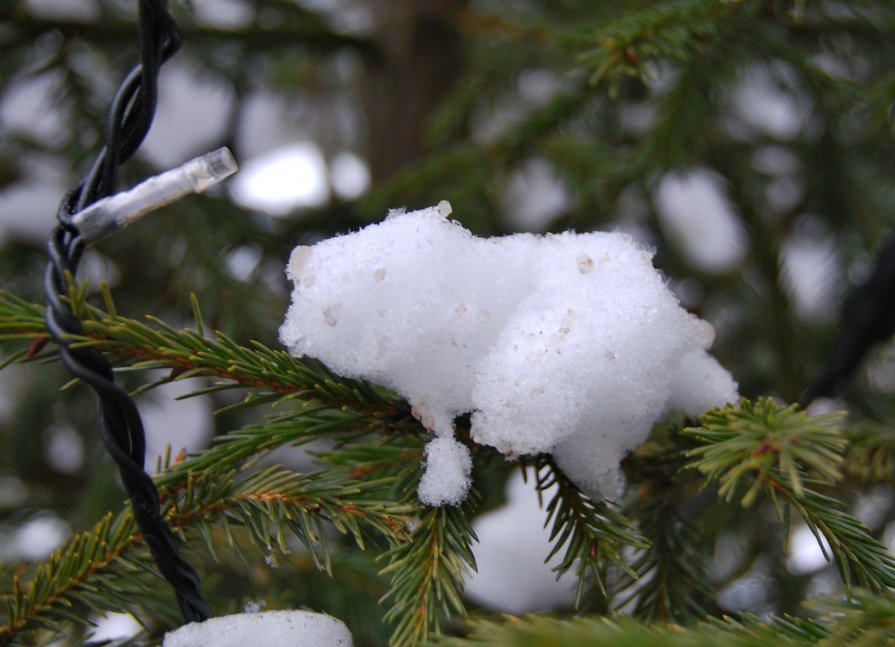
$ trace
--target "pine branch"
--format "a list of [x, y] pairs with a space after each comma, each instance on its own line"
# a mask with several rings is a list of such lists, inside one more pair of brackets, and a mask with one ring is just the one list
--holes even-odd
[[[180, 21], [182, 32], [192, 43], [206, 45], [210, 44], [222, 45], [237, 42], [254, 52], [302, 48], [318, 54], [330, 54], [348, 47], [375, 61], [381, 54], [371, 41], [357, 36], [337, 32], [327, 26], [326, 21], [314, 12], [290, 3], [277, 2], [278, 6], [291, 20], [281, 20], [263, 27], [249, 26], [239, 30]], [[0, 23], [14, 24], [18, 42], [29, 42], [48, 32], [56, 32], [68, 39], [78, 38], [97, 44], [103, 44], [109, 48], [131, 45], [135, 27], [132, 20], [107, 17], [103, 20], [89, 21], [59, 17], [35, 16], [25, 10], [0, 5]]]
[[392, 494], [413, 509], [408, 524], [410, 536], [379, 558], [388, 562], [379, 574], [390, 576], [390, 589], [380, 601], [391, 603], [385, 619], [393, 628], [390, 644], [400, 647], [419, 644], [439, 633], [442, 618], [466, 614], [460, 595], [465, 577], [475, 566], [471, 545], [476, 539], [470, 523], [479, 496], [473, 489], [461, 506], [426, 507], [414, 497], [421, 474], [421, 466], [426, 438], [418, 434], [397, 437], [379, 437], [374, 442], [353, 444], [316, 454], [322, 462], [343, 469], [356, 478], [390, 478], [393, 482]]
[[394, 626], [390, 644], [396, 647], [402, 647], [421, 643], [440, 633], [441, 615], [465, 615], [465, 608], [460, 596], [464, 578], [476, 566], [470, 545], [477, 540], [469, 521], [477, 499], [475, 492], [471, 491], [462, 506], [425, 507], [417, 503], [418, 514], [412, 519], [411, 536], [383, 556], [389, 563], [381, 572], [391, 576], [391, 588], [381, 602], [390, 601], [391, 606], [384, 619]]
[[831, 636], [825, 644], [834, 645], [846, 644], [871, 647], [877, 645], [891, 644], [895, 638], [895, 598], [889, 593], [882, 595], [870, 595], [861, 591], [853, 591], [847, 596], [826, 597], [808, 601], [807, 605], [812, 611], [819, 612], [823, 618], [827, 618]]
[[706, 497], [699, 494], [700, 479], [696, 473], [681, 470], [686, 463], [684, 452], [694, 447], [693, 441], [680, 433], [692, 420], [678, 413], [654, 428], [649, 440], [636, 448], [623, 462], [628, 480], [630, 493], [623, 509], [624, 513], [633, 519], [648, 542], [648, 547], [636, 553], [630, 565], [635, 577], [622, 577], [614, 591], [613, 608], [632, 611], [637, 617], [650, 621], [665, 619], [682, 624], [691, 624], [715, 611], [712, 605], [713, 591], [707, 579], [708, 561], [715, 535], [706, 521]]
[[633, 647], [715, 647], [722, 645], [733, 647], [787, 647], [815, 645], [828, 636], [829, 632], [820, 624], [786, 617], [766, 623], [747, 616], [745, 620], [738, 622], [731, 618], [687, 628], [667, 624], [643, 625], [630, 618], [620, 617], [614, 619], [581, 617], [565, 619], [529, 615], [506, 622], [489, 620], [474, 623], [470, 637], [445, 639], [435, 643], [442, 647], [525, 647], [537, 645], [561, 645], [565, 647]]
[[594, 582], [603, 598], [608, 598], [608, 589], [604, 581], [603, 572], [606, 565], [611, 564], [625, 572], [632, 578], [637, 578], [622, 555], [625, 548], [645, 549], [649, 545], [630, 520], [605, 501], [595, 501], [585, 495], [558, 469], [549, 456], [541, 456], [536, 463], [536, 487], [540, 493], [556, 485], [558, 491], [546, 505], [547, 517], [545, 524], [551, 524], [550, 538], [552, 549], [545, 561], [564, 550], [562, 561], [555, 568], [558, 577], [574, 568], [578, 581], [576, 603], [580, 606], [586, 583]]
[[705, 543], [693, 518], [679, 503], [668, 497], [660, 497], [636, 505], [636, 517], [640, 530], [650, 543], [647, 549], [642, 550], [630, 566], [635, 575], [626, 587], [628, 596], [615, 602], [615, 608], [625, 608], [633, 601], [633, 615], [648, 621], [666, 619], [682, 624], [689, 624], [706, 616], [705, 602], [713, 598], [713, 589], [708, 583]]
[[[259, 404], [287, 398], [319, 403], [336, 409], [349, 408], [377, 421], [409, 416], [409, 409], [402, 399], [368, 383], [339, 377], [318, 363], [301, 362], [284, 351], [270, 349], [257, 342], [250, 347], [241, 346], [219, 331], [212, 337], [205, 337], [201, 316], [194, 302], [196, 329], [177, 330], [155, 317], [147, 316], [149, 324], [118, 316], [107, 290], [103, 290], [106, 312], [86, 303], [86, 288], [82, 285], [74, 295], [73, 309], [82, 319], [86, 335], [76, 340], [74, 345], [93, 346], [128, 364], [131, 369], [171, 369], [169, 377], [145, 388], [187, 377], [210, 376], [223, 380], [214, 390], [230, 387], [252, 389], [244, 404]], [[0, 341], [29, 341], [34, 345], [11, 356], [13, 360], [33, 357], [48, 338], [43, 321], [43, 307], [27, 302], [8, 292], [0, 290]]]
[[794, 406], [782, 407], [772, 400], [763, 398], [753, 403], [743, 400], [738, 408], [731, 407], [707, 411], [700, 426], [682, 431], [707, 444], [686, 453], [694, 459], [688, 467], [700, 471], [709, 483], [717, 481], [721, 485], [718, 494], [728, 501], [737, 501], [744, 507], [749, 507], [761, 496], [773, 502], [780, 517], [789, 519], [780, 503], [788, 504], [800, 514], [817, 539], [825, 556], [830, 559], [821, 541], [821, 534], [827, 541], [843, 581], [849, 587], [854, 577], [859, 585], [877, 593], [895, 585], [895, 560], [886, 547], [873, 537], [865, 525], [840, 510], [842, 503], [812, 488], [832, 485], [839, 477], [845, 440], [835, 425], [841, 416], [834, 414], [812, 417]]
[[422, 434], [422, 429], [415, 420], [407, 420], [401, 425], [386, 426], [355, 412], [336, 410], [312, 403], [297, 411], [272, 418], [262, 424], [250, 425], [215, 438], [212, 447], [190, 455], [187, 460], [173, 465], [169, 471], [158, 476], [159, 485], [171, 487], [191, 475], [196, 476], [208, 473], [215, 473], [242, 465], [246, 468], [274, 449], [285, 446], [298, 447], [320, 439], [335, 439], [341, 442], [353, 441], [370, 434]]
[[713, 647], [720, 645], [735, 647], [785, 647], [816, 645], [839, 645], [870, 646], [888, 644], [895, 638], [895, 600], [890, 596], [870, 596], [857, 592], [847, 597], [823, 599], [809, 605], [822, 613], [821, 619], [813, 620], [784, 616], [761, 620], [750, 614], [743, 614], [737, 618], [712, 619], [689, 628], [665, 624], [643, 625], [628, 617], [559, 619], [532, 615], [507, 621], [483, 620], [472, 623], [470, 636], [463, 638], [446, 638], [435, 642], [441, 647], [525, 647], [533, 645], [562, 645], [566, 647], [588, 647], [595, 645], [606, 647]]
[[895, 432], [891, 423], [877, 423], [870, 421], [864, 421], [848, 427], [846, 433], [849, 443], [844, 459], [843, 465], [846, 476], [856, 480], [863, 485], [888, 484], [895, 480]]
[[[315, 456], [321, 463], [345, 470], [353, 479], [364, 480], [371, 478], [393, 478], [395, 498], [404, 498], [407, 492], [414, 491], [420, 474], [417, 468], [423, 459], [424, 446], [430, 436], [418, 433], [419, 425], [408, 425], [407, 433], [380, 434], [370, 439], [343, 445], [329, 451], [315, 452]], [[477, 447], [471, 447], [474, 453]]]
[[628, 12], [607, 24], [590, 39], [598, 44], [598, 48], [585, 52], [580, 58], [586, 66], [593, 70], [590, 79], [592, 84], [608, 83], [611, 94], [615, 92], [620, 81], [626, 76], [643, 77], [652, 75], [645, 63], [668, 60], [686, 61], [701, 54], [707, 44], [720, 36], [739, 11], [751, 3], [739, 2], [720, 2], [716, 0], [679, 0], [674, 2], [654, 3], [641, 9]]
[[[239, 546], [230, 526], [244, 528], [248, 531], [249, 545], [266, 553], [286, 550], [285, 533], [290, 530], [309, 550], [319, 568], [331, 571], [324, 521], [353, 538], [361, 549], [364, 545], [364, 528], [375, 531], [393, 544], [402, 535], [406, 508], [370, 498], [368, 493], [380, 488], [380, 483], [353, 483], [325, 474], [297, 474], [279, 467], [273, 467], [237, 480], [232, 470], [203, 478], [190, 477], [160, 492], [166, 501], [165, 514], [172, 527], [181, 531], [195, 528], [205, 539], [209, 551], [214, 555], [214, 547], [209, 540], [211, 525], [223, 525], [231, 545]], [[11, 591], [2, 595], [7, 615], [6, 624], [0, 627], [0, 640], [12, 641], [40, 627], [58, 629], [60, 622], [85, 622], [67, 610], [75, 604], [82, 604], [99, 613], [106, 611], [133, 611], [127, 605], [128, 600], [146, 600], [141, 591], [158, 587], [157, 582], [145, 579], [145, 572], [154, 570], [129, 508], [116, 515], [109, 514], [92, 529], [79, 534], [37, 568], [29, 582], [23, 584], [16, 578]], [[128, 595], [125, 585], [141, 593], [136, 596]]]

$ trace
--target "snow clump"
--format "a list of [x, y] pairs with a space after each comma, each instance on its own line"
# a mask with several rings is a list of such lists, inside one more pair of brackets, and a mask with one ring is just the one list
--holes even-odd
[[162, 647], [242, 647], [253, 644], [268, 647], [352, 647], [353, 643], [351, 635], [344, 623], [326, 614], [295, 610], [236, 614], [212, 618], [203, 622], [196, 622], [185, 625], [165, 635]]
[[453, 438], [453, 418], [471, 411], [471, 437], [475, 442], [492, 446], [508, 456], [549, 452], [566, 475], [592, 497], [617, 497], [624, 486], [618, 464], [624, 455], [646, 439], [653, 424], [671, 408], [693, 415], [738, 399], [736, 382], [707, 351], [715, 335], [710, 325], [683, 310], [651, 263], [652, 254], [623, 233], [520, 234], [481, 239], [447, 217], [452, 209], [444, 200], [438, 206], [408, 213], [394, 209], [384, 221], [351, 234], [294, 249], [286, 271], [295, 288], [280, 338], [293, 355], [316, 357], [341, 376], [366, 379], [387, 386], [407, 398], [420, 422], [437, 437], [428, 445], [418, 497], [428, 505], [459, 504], [467, 494], [471, 464], [468, 449]]

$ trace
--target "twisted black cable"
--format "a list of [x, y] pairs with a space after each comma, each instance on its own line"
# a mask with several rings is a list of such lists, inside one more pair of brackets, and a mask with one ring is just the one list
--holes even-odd
[[210, 613], [200, 594], [198, 577], [193, 569], [180, 557], [173, 532], [161, 514], [159, 495], [152, 478], [143, 470], [146, 449], [144, 428], [135, 404], [125, 391], [115, 384], [111, 365], [102, 353], [92, 348], [72, 348], [69, 335], [83, 335], [84, 328], [69, 306], [69, 277], [75, 275], [85, 244], [72, 221], [73, 216], [91, 204], [115, 191], [119, 166], [132, 156], [144, 139], [153, 121], [157, 100], [157, 79], [161, 66], [180, 48], [181, 38], [177, 25], [167, 10], [165, 0], [139, 0], [139, 35], [141, 62], [124, 80], [111, 106], [105, 144], [88, 173], [64, 198], [57, 213], [58, 226], [51, 235], [48, 246], [49, 261], [45, 279], [47, 301], [46, 320], [48, 330], [58, 347], [63, 363], [72, 374], [93, 388], [99, 398], [98, 426], [103, 443], [117, 465], [126, 491], [131, 501], [136, 522], [161, 573], [174, 589], [184, 620], [188, 622], [206, 620]]

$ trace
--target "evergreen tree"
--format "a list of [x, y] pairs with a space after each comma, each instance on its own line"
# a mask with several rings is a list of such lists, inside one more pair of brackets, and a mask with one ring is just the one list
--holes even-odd
[[[358, 645], [474, 644], [878, 644], [893, 639], [895, 561], [886, 546], [895, 516], [893, 435], [891, 215], [895, 202], [895, 7], [887, 0], [647, 0], [619, 3], [594, 0], [334, 0], [328, 3], [285, 0], [171, 1], [185, 44], [170, 65], [215, 88], [227, 114], [211, 141], [178, 142], [185, 157], [227, 143], [239, 160], [260, 148], [247, 116], [264, 96], [291, 107], [281, 114], [318, 146], [329, 169], [346, 150], [365, 160], [372, 189], [350, 200], [331, 190], [329, 200], [275, 218], [243, 208], [224, 191], [184, 199], [88, 250], [82, 273], [71, 280], [68, 304], [84, 325], [74, 343], [101, 351], [116, 367], [116, 380], [145, 399], [160, 385], [180, 380], [216, 409], [211, 446], [188, 454], [168, 452], [154, 476], [164, 512], [216, 615], [238, 610], [262, 597], [268, 609], [310, 607], [344, 619]], [[672, 413], [623, 463], [628, 490], [616, 503], [587, 498], [545, 454], [508, 462], [493, 449], [467, 441], [474, 458], [473, 491], [461, 506], [426, 507], [415, 497], [427, 432], [402, 398], [375, 384], [340, 377], [316, 361], [289, 357], [275, 337], [288, 303], [283, 269], [291, 248], [376, 222], [392, 207], [420, 208], [448, 199], [462, 224], [480, 235], [622, 228], [655, 246], [655, 263], [690, 310], [716, 326], [714, 354], [737, 378], [744, 401], [691, 419]], [[70, 186], [89, 165], [106, 136], [107, 112], [116, 86], [137, 60], [135, 3], [99, 0], [60, 4], [7, 0], [0, 7], [0, 105], [4, 111], [38, 96], [34, 119], [0, 125], [0, 207], [8, 221], [47, 223], [38, 233], [0, 222], [0, 353], [7, 404], [0, 412], [0, 544], [43, 514], [66, 522], [74, 534], [48, 559], [12, 564], [0, 554], [0, 644], [81, 644], [100, 613], [129, 612], [145, 629], [126, 644], [155, 644], [181, 620], [96, 434], [95, 397], [64, 370], [45, 325], [45, 251], [54, 209], [13, 200], [18, 190], [61, 176]], [[531, 487], [557, 493], [544, 501], [560, 569], [580, 578], [576, 607], [554, 616], [497, 617], [463, 598], [463, 576], [475, 569], [473, 520], [503, 502], [503, 483], [517, 462], [526, 469]], [[787, 538], [797, 527], [809, 528], [829, 558], [829, 568], [803, 575], [787, 568]], [[677, 191], [696, 184], [711, 208], [696, 224], [667, 206]], [[121, 188], [159, 171], [162, 154], [139, 154], [122, 168]], [[736, 608], [720, 594], [761, 574], [761, 591]], [[309, 448], [314, 464], [281, 466], [276, 449]], [[72, 465], [59, 460], [59, 438], [84, 450]], [[818, 588], [846, 595], [817, 597]]]

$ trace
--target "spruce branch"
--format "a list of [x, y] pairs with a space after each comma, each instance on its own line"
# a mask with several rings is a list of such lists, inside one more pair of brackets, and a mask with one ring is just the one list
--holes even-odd
[[362, 480], [369, 478], [393, 478], [395, 498], [403, 498], [407, 492], [414, 491], [419, 477], [418, 467], [423, 459], [424, 447], [429, 436], [416, 433], [418, 426], [409, 426], [408, 433], [379, 434], [373, 437], [341, 445], [331, 450], [313, 453], [321, 463], [344, 469], [353, 479]]
[[884, 484], [892, 483], [895, 478], [895, 429], [891, 423], [869, 421], [869, 419], [849, 426], [845, 432], [849, 442], [844, 458], [843, 467], [846, 477], [854, 479], [863, 485]]
[[465, 615], [465, 608], [460, 595], [465, 577], [476, 566], [470, 545], [477, 539], [469, 521], [479, 496], [472, 490], [461, 506], [426, 507], [414, 500], [417, 510], [410, 524], [410, 536], [383, 556], [388, 563], [380, 573], [391, 576], [391, 588], [380, 602], [390, 601], [391, 607], [384, 618], [394, 627], [390, 643], [396, 647], [420, 644], [439, 634], [442, 616]]
[[682, 624], [689, 624], [706, 616], [705, 602], [712, 599], [713, 591], [708, 582], [705, 543], [693, 516], [677, 501], [670, 497], [660, 497], [636, 504], [636, 519], [641, 532], [649, 541], [648, 547], [640, 551], [630, 567], [634, 574], [621, 591], [628, 594], [614, 601], [616, 608], [624, 608], [633, 601], [633, 615], [648, 621], [666, 619]]
[[828, 596], [806, 602], [808, 607], [823, 618], [829, 618], [828, 623], [830, 636], [827, 643], [831, 645], [848, 644], [860, 647], [890, 644], [895, 640], [895, 598], [889, 593], [882, 595], [872, 595], [864, 591], [851, 591], [848, 596]]
[[[370, 40], [336, 31], [328, 26], [326, 20], [314, 12], [291, 3], [268, 0], [268, 4], [275, 4], [288, 19], [261, 26], [250, 25], [238, 31], [231, 29], [182, 20], [180, 29], [191, 42], [204, 45], [223, 45], [236, 42], [246, 46], [254, 53], [261, 51], [273, 52], [291, 49], [303, 49], [318, 54], [327, 54], [349, 48], [375, 61], [381, 54]], [[19, 43], [29, 42], [49, 32], [59, 33], [68, 40], [79, 39], [113, 48], [131, 44], [135, 26], [132, 20], [108, 16], [104, 20], [87, 21], [56, 16], [37, 16], [13, 4], [0, 6], [0, 24], [14, 24], [16, 28], [13, 32]]]
[[648, 543], [627, 517], [616, 510], [607, 501], [596, 501], [586, 496], [558, 468], [550, 456], [539, 456], [535, 465], [535, 486], [540, 493], [556, 485], [558, 491], [546, 505], [547, 517], [544, 525], [551, 525], [550, 536], [552, 548], [545, 561], [564, 550], [562, 560], [554, 569], [558, 577], [573, 569], [578, 579], [576, 604], [580, 605], [586, 584], [592, 581], [605, 599], [609, 596], [603, 573], [605, 566], [610, 563], [633, 578], [637, 578], [622, 555], [625, 548], [646, 549]]
[[873, 537], [866, 526], [841, 510], [842, 502], [818, 492], [813, 488], [828, 487], [838, 481], [846, 439], [835, 425], [842, 416], [835, 414], [813, 417], [791, 405], [784, 408], [770, 398], [761, 398], [754, 403], [744, 400], [736, 407], [711, 410], [704, 415], [701, 426], [682, 431], [705, 444], [686, 453], [693, 459], [687, 467], [703, 473], [707, 483], [718, 482], [721, 486], [717, 494], [728, 501], [736, 501], [747, 508], [762, 496], [774, 504], [780, 517], [788, 519], [781, 504], [788, 504], [800, 514], [817, 539], [825, 556], [829, 559], [820, 537], [827, 540], [843, 581], [849, 587], [855, 578], [858, 585], [877, 593], [895, 586], [895, 560], [886, 547]]
[[[93, 346], [124, 362], [132, 369], [170, 369], [170, 376], [144, 388], [178, 379], [201, 376], [217, 377], [222, 381], [211, 389], [248, 388], [245, 404], [258, 404], [287, 399], [300, 399], [306, 402], [317, 402], [336, 409], [350, 409], [377, 420], [400, 418], [409, 414], [409, 409], [402, 399], [368, 383], [339, 377], [318, 363], [300, 361], [281, 350], [274, 350], [254, 341], [251, 347], [241, 346], [219, 331], [212, 337], [206, 337], [198, 307], [194, 304], [195, 329], [177, 330], [155, 317], [147, 316], [148, 324], [118, 315], [108, 291], [103, 289], [106, 310], [87, 304], [85, 287], [81, 286], [73, 295], [72, 308], [83, 321], [85, 336], [75, 339], [74, 345]], [[26, 341], [40, 344], [49, 339], [43, 321], [43, 307], [26, 301], [6, 291], [0, 290], [0, 341]], [[36, 354], [33, 346], [12, 356], [17, 359]]]
[[666, 60], [685, 61], [700, 56], [708, 44], [724, 33], [725, 28], [748, 3], [738, 2], [720, 2], [716, 0], [680, 0], [675, 2], [655, 3], [624, 14], [610, 21], [591, 38], [599, 46], [583, 53], [579, 58], [592, 72], [590, 78], [592, 84], [607, 83], [613, 95], [624, 76], [647, 77], [652, 75], [646, 63]]
[[613, 607], [619, 609], [630, 609], [634, 615], [648, 621], [665, 619], [682, 624], [690, 624], [705, 617], [712, 611], [713, 590], [708, 581], [708, 560], [715, 535], [705, 525], [705, 498], [698, 493], [700, 480], [697, 474], [680, 469], [687, 463], [683, 452], [694, 447], [693, 439], [681, 435], [681, 430], [693, 422], [682, 414], [675, 414], [654, 428], [649, 440], [636, 448], [623, 462], [628, 480], [630, 493], [622, 511], [634, 521], [648, 542], [648, 547], [637, 552], [631, 561], [631, 569], [636, 577], [622, 577], [614, 592]]
[[[331, 571], [324, 521], [333, 525], [337, 530], [352, 537], [361, 549], [364, 545], [364, 534], [372, 530], [394, 544], [404, 531], [405, 509], [369, 496], [381, 483], [354, 483], [326, 474], [298, 474], [276, 466], [235, 480], [233, 470], [197, 478], [190, 476], [160, 491], [165, 501], [164, 513], [172, 527], [181, 532], [193, 529], [206, 539], [208, 550], [214, 555], [214, 546], [209, 543], [211, 525], [223, 526], [232, 545], [242, 547], [230, 527], [245, 528], [249, 546], [266, 553], [286, 550], [285, 533], [292, 532], [309, 550], [319, 568]], [[129, 507], [118, 514], [108, 514], [93, 528], [77, 535], [36, 569], [27, 583], [15, 578], [10, 591], [1, 594], [6, 610], [5, 624], [0, 627], [0, 640], [11, 642], [39, 628], [59, 629], [61, 623], [86, 621], [67, 610], [79, 603], [99, 613], [109, 611], [135, 611], [128, 606], [128, 600], [148, 601], [142, 592], [158, 587], [145, 573], [155, 571]], [[139, 590], [139, 596], [127, 595]]]
[[476, 567], [471, 547], [477, 539], [470, 523], [479, 497], [473, 489], [460, 506], [427, 507], [418, 501], [414, 495], [420, 478], [425, 443], [428, 439], [417, 433], [398, 436], [379, 436], [367, 442], [353, 443], [316, 454], [323, 463], [344, 470], [354, 478], [387, 478], [393, 481], [392, 495], [399, 500], [404, 499], [412, 511], [408, 513], [407, 528], [410, 534], [380, 558], [388, 563], [379, 573], [390, 577], [390, 588], [380, 601], [391, 605], [384, 619], [393, 627], [390, 643], [400, 647], [419, 644], [438, 634], [443, 618], [466, 614], [461, 597], [464, 579]]
[[627, 617], [608, 618], [582, 617], [563, 619], [532, 615], [506, 621], [484, 620], [473, 623], [471, 634], [465, 638], [450, 638], [435, 642], [441, 647], [526, 647], [538, 645], [561, 645], [565, 647], [633, 647], [716, 647], [720, 645], [735, 647], [797, 647], [817, 644], [830, 634], [821, 624], [786, 617], [768, 622], [761, 622], [751, 617], [739, 622], [731, 618], [687, 628], [666, 624], [645, 625]]
[[249, 425], [215, 438], [211, 447], [191, 455], [184, 461], [171, 466], [170, 471], [157, 476], [160, 485], [169, 487], [184, 480], [189, 474], [196, 475], [214, 473], [242, 465], [246, 467], [275, 449], [285, 446], [300, 446], [321, 439], [336, 439], [343, 442], [358, 439], [370, 434], [404, 430], [408, 433], [418, 432], [418, 423], [407, 421], [402, 425], [386, 426], [355, 412], [332, 409], [318, 404], [307, 403], [299, 410], [271, 418], [261, 424]]
[[765, 476], [771, 473], [791, 484], [794, 494], [800, 498], [804, 491], [803, 481], [808, 475], [830, 485], [839, 479], [843, 451], [848, 442], [836, 426], [843, 416], [837, 413], [814, 417], [792, 405], [782, 407], [771, 398], [760, 398], [754, 403], [744, 399], [737, 408], [732, 406], [705, 412], [701, 426], [685, 429], [682, 433], [700, 440], [704, 445], [686, 452], [689, 457], [700, 457], [689, 466], [703, 473], [709, 482], [717, 480], [720, 484], [719, 496], [731, 501], [738, 497], [738, 488], [746, 480], [750, 486], [740, 502], [748, 508], [759, 493]]

